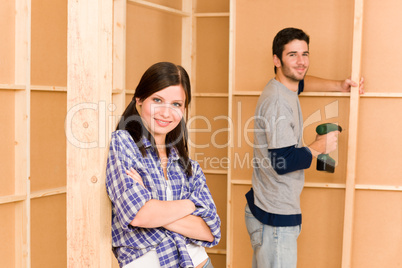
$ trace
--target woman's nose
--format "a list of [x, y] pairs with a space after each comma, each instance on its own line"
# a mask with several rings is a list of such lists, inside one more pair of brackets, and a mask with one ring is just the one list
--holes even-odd
[[169, 117], [171, 112], [170, 109], [169, 105], [162, 105], [159, 107], [160, 111], [159, 109], [159, 114], [166, 118]]

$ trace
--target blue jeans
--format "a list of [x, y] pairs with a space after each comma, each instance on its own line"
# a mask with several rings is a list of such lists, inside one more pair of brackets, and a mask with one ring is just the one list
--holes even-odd
[[278, 227], [266, 225], [262, 223], [253, 216], [247, 204], [245, 210], [245, 219], [247, 230], [249, 234], [251, 243], [253, 249], [252, 268], [296, 268], [297, 264], [297, 239], [301, 230], [301, 225], [286, 227]]
[[207, 263], [202, 267], [205, 268], [213, 268], [213, 266], [211, 262], [211, 260], [209, 257]]

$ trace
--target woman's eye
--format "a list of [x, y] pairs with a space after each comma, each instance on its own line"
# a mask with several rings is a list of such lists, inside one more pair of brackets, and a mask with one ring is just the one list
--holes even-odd
[[177, 107], [181, 107], [183, 105], [180, 103], [173, 103], [173, 106]]
[[153, 98], [153, 101], [157, 103], [160, 103], [161, 101], [161, 99], [157, 98]]

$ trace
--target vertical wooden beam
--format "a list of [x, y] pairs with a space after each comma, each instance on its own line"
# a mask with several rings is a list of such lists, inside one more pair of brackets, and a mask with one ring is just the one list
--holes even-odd
[[31, 4], [30, 0], [15, 0], [15, 7], [16, 13], [15, 18], [15, 84], [26, 86], [24, 91], [15, 91], [15, 169], [15, 195], [25, 195], [26, 199], [16, 204], [15, 221], [15, 263], [16, 267], [30, 267], [30, 195], [29, 191], [30, 187], [30, 126], [30, 48]]
[[192, 77], [193, 63], [193, 52], [194, 54], [193, 47], [194, 43], [193, 42], [194, 37], [193, 36], [193, 21], [194, 17], [193, 4], [194, 0], [182, 0], [182, 11], [186, 13], [190, 13], [192, 16], [182, 16], [182, 36], [181, 59], [181, 65], [185, 68], [188, 73], [190, 77]]
[[125, 108], [126, 82], [126, 24], [127, 4], [127, 0], [114, 0], [113, 35], [113, 89], [117, 91], [113, 96], [113, 106], [111, 111], [113, 112], [113, 120], [110, 121], [110, 132], [114, 131], [115, 128]]
[[[228, 83], [229, 87], [228, 92], [228, 112], [229, 118], [234, 118], [233, 111], [233, 95], [235, 88], [235, 42], [236, 44], [235, 36], [236, 14], [236, 0], [230, 0], [229, 31], [229, 79]], [[233, 167], [233, 162], [228, 170], [227, 185], [227, 248], [226, 250], [227, 254], [226, 259], [227, 267], [229, 268], [233, 267], [233, 250], [232, 243], [234, 234], [233, 233], [233, 226], [232, 195], [232, 189], [233, 185], [231, 180]], [[234, 149], [233, 137], [234, 131], [232, 121], [229, 126], [231, 131], [228, 134], [229, 143], [228, 150], [228, 157], [232, 159], [232, 153]]]
[[[346, 181], [345, 204], [343, 238], [342, 261], [342, 268], [347, 268], [351, 267], [352, 253], [353, 221], [354, 217], [355, 195], [356, 161], [357, 147], [358, 117], [359, 109], [359, 87], [353, 87], [351, 91], [350, 101], [349, 124], [348, 149], [348, 156]], [[352, 70], [352, 80], [356, 81], [360, 81], [361, 67], [362, 39], [363, 23], [363, 0], [355, 0], [354, 26], [353, 41]]]
[[67, 57], [68, 68], [67, 81], [67, 114], [66, 119], [67, 155], [67, 267], [111, 267], [111, 208], [105, 187], [105, 166], [107, 154], [108, 137], [107, 118], [106, 114], [108, 106], [111, 102], [112, 86], [112, 61], [113, 53], [112, 49], [113, 37], [113, 0], [92, 0], [84, 1], [68, 0], [68, 34]]
[[[192, 98], [190, 113], [188, 116], [190, 118], [195, 115], [196, 105], [195, 97], [194, 93], [196, 92], [196, 63], [195, 46], [196, 42], [195, 38], [196, 20], [194, 15], [196, 4], [196, 0], [182, 0], [182, 11], [191, 15], [182, 17], [182, 32], [181, 55], [181, 64], [186, 70], [190, 78]], [[195, 142], [196, 136], [191, 130], [189, 136], [189, 145], [190, 156], [194, 158], [194, 149], [191, 145]], [[192, 124], [191, 128], [194, 129], [194, 124]]]

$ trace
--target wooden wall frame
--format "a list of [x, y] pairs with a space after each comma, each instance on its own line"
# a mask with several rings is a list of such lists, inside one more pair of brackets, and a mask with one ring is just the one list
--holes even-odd
[[[154, 3], [159, 1], [133, 0], [79, 1], [65, 0], [68, 4], [68, 85], [37, 85], [31, 83], [32, 62], [31, 57], [32, 0], [15, 0], [15, 31], [14, 82], [0, 84], [0, 91], [13, 91], [15, 96], [14, 121], [15, 144], [14, 149], [14, 194], [0, 197], [0, 204], [15, 204], [15, 215], [13, 221], [15, 225], [15, 267], [30, 267], [32, 260], [31, 202], [39, 198], [57, 195], [67, 195], [67, 267], [88, 265], [110, 267], [116, 265], [110, 249], [110, 204], [105, 192], [104, 182], [105, 176], [104, 171], [109, 137], [126, 105], [126, 96], [134, 93], [134, 89], [128, 89], [126, 85], [126, 49], [127, 3], [179, 17], [182, 23], [181, 62], [191, 77], [193, 99], [190, 116], [196, 116], [203, 108], [195, 103], [211, 99], [228, 105], [227, 117], [234, 119], [238, 116], [235, 101], [240, 98], [254, 100], [260, 95], [260, 91], [243, 91], [236, 88], [236, 52], [239, 48], [236, 39], [239, 28], [235, 20], [241, 10], [236, 10], [240, 0], [229, 0], [229, 10], [205, 12], [196, 9], [202, 0], [181, 0], [181, 10]], [[85, 102], [99, 108], [100, 103], [104, 104], [103, 110], [95, 109], [78, 112], [70, 118], [83, 144], [99, 139], [98, 127], [107, 129], [102, 135], [102, 147], [89, 149], [67, 142], [67, 186], [35, 191], [31, 191], [31, 92], [67, 92], [68, 112]], [[345, 183], [306, 182], [305, 187], [310, 190], [345, 191], [345, 199], [342, 238], [342, 268], [353, 267], [356, 242], [354, 238], [357, 232], [357, 215], [358, 198], [361, 193], [402, 194], [402, 184], [375, 184], [358, 179], [359, 143], [358, 139], [362, 120], [361, 107], [367, 100], [398, 101], [402, 100], [402, 92], [388, 92], [371, 90], [360, 96], [357, 88], [352, 88], [352, 93], [303, 93], [299, 98], [340, 98], [349, 100], [347, 168]], [[200, 29], [198, 20], [222, 18], [229, 20], [228, 39], [228, 88], [220, 92], [202, 91], [196, 72], [202, 68], [197, 59], [197, 33]], [[221, 227], [227, 234], [225, 248], [219, 247], [207, 250], [209, 254], [226, 259], [226, 267], [238, 267], [235, 258], [240, 257], [233, 242], [242, 234], [235, 232], [236, 224], [234, 214], [245, 208], [239, 207], [244, 196], [237, 194], [252, 185], [249, 178], [238, 178], [232, 166], [227, 169], [203, 169], [207, 177], [226, 178], [226, 225]], [[363, 69], [362, 56], [364, 45], [364, 20], [370, 0], [355, 0], [353, 20], [352, 80], [358, 81]], [[232, 157], [236, 151], [235, 145], [238, 129], [229, 124], [227, 158]], [[91, 122], [98, 122], [100, 112], [106, 112], [113, 120], [94, 127]], [[192, 156], [197, 151], [191, 148]], [[83, 77], [83, 72], [89, 76]], [[96, 131], [87, 133], [91, 129]]]

